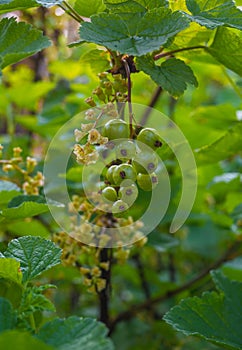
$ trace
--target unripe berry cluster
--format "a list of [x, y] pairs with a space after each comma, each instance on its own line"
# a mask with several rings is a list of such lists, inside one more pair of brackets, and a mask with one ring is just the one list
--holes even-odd
[[112, 212], [117, 215], [125, 211], [132, 206], [138, 196], [139, 192], [138, 187], [144, 191], [152, 191], [158, 183], [158, 177], [155, 172], [158, 165], [158, 158], [155, 152], [162, 144], [161, 139], [155, 129], [149, 128], [143, 128], [138, 134], [136, 140], [129, 138], [130, 132], [130, 125], [121, 119], [110, 119], [104, 126], [102, 132], [103, 136], [109, 140], [109, 144], [113, 142], [115, 151], [115, 160], [106, 165], [106, 170], [104, 176], [104, 181], [106, 185], [102, 190], [103, 199], [112, 203]]

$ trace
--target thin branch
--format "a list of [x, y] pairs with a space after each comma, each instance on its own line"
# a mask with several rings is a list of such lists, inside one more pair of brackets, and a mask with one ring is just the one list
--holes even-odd
[[206, 46], [200, 45], [196, 46], [194, 46], [178, 49], [163, 53], [158, 54], [153, 57], [154, 60], [159, 60], [161, 58], [173, 55], [174, 54], [179, 52], [192, 50], [199, 49], [206, 49]]
[[191, 280], [176, 288], [168, 291], [164, 294], [151, 298], [137, 305], [131, 305], [129, 309], [119, 314], [110, 324], [110, 334], [112, 333], [119, 322], [133, 318], [138, 313], [144, 310], [149, 309], [152, 305], [163, 302], [168, 299], [177, 295], [184, 291], [189, 289], [202, 280], [209, 274], [211, 270], [217, 269], [219, 267], [225, 262], [234, 258], [239, 254], [236, 254], [241, 247], [242, 247], [240, 242], [236, 241], [237, 242], [233, 243], [221, 257], [211, 265], [205, 269], [199, 274], [193, 278]]
[[130, 138], [132, 138], [133, 134], [133, 125], [132, 127], [133, 119], [133, 113], [132, 106], [131, 93], [132, 85], [131, 78], [131, 74], [130, 70], [129, 65], [126, 59], [122, 59], [122, 61], [124, 65], [125, 70], [128, 82], [128, 93], [127, 100], [129, 108], [129, 122], [130, 134]]
[[[63, 1], [61, 5], [60, 3], [58, 6], [69, 15], [79, 23], [83, 22], [84, 21], [82, 17], [71, 7], [73, 6], [71, 6], [65, 1]], [[64, 5], [66, 6], [63, 6]]]
[[140, 122], [140, 125], [144, 126], [146, 124], [151, 112], [151, 108], [153, 108], [157, 102], [160, 96], [163, 91], [163, 89], [159, 86], [158, 86], [153, 95], [149, 104], [144, 113]]
[[105, 280], [106, 283], [105, 288], [98, 293], [99, 299], [100, 317], [99, 317], [101, 322], [102, 322], [107, 326], [109, 326], [110, 319], [109, 310], [110, 295], [111, 289], [111, 269], [112, 253], [112, 249], [104, 248], [100, 250], [100, 263], [109, 263], [109, 267], [108, 269], [102, 268], [102, 273], [101, 278]]
[[83, 22], [84, 21], [83, 19], [79, 14], [68, 2], [64, 1], [63, 2], [63, 3], [69, 11], [79, 19], [79, 22]]
[[151, 296], [151, 294], [148, 282], [147, 282], [145, 274], [144, 267], [139, 254], [137, 254], [133, 256], [133, 258], [135, 262], [137, 267], [140, 280], [143, 291], [146, 299], [149, 300]]

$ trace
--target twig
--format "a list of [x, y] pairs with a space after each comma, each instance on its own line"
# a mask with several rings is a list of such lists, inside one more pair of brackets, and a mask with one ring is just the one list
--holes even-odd
[[124, 57], [122, 60], [122, 61], [124, 65], [125, 70], [128, 82], [128, 93], [127, 100], [129, 108], [129, 122], [130, 134], [130, 138], [132, 138], [133, 134], [133, 125], [132, 127], [133, 119], [133, 113], [132, 106], [131, 93], [132, 85], [131, 78], [131, 74], [128, 62], [127, 61]]
[[194, 46], [178, 49], [163, 53], [158, 54], [153, 57], [153, 58], [155, 61], [160, 59], [161, 58], [173, 55], [174, 54], [179, 52], [192, 50], [199, 49], [206, 49], [206, 46], [200, 45], [196, 46]]
[[129, 309], [119, 314], [110, 324], [110, 334], [113, 332], [117, 324], [122, 321], [131, 319], [138, 313], [144, 310], [148, 309], [153, 305], [164, 301], [179, 294], [184, 291], [190, 289], [195, 284], [199, 282], [207, 276], [210, 272], [210, 271], [215, 269], [221, 266], [225, 262], [235, 258], [236, 254], [235, 254], [241, 247], [241, 243], [237, 241], [233, 243], [221, 257], [211, 265], [205, 269], [199, 274], [193, 278], [191, 280], [176, 288], [168, 291], [164, 294], [151, 298], [137, 305], [131, 305]]
[[[69, 15], [78, 22], [80, 23], [84, 21], [82, 17], [71, 7], [73, 6], [71, 6], [65, 1], [63, 1], [61, 5], [60, 3], [58, 6]], [[64, 5], [66, 6], [63, 6]]]
[[160, 96], [163, 91], [163, 89], [159, 86], [158, 86], [153, 95], [149, 104], [144, 113], [140, 122], [140, 125], [144, 126], [146, 124], [151, 112], [151, 108], [153, 108], [157, 102]]
[[149, 285], [146, 279], [144, 268], [139, 254], [137, 254], [133, 256], [133, 258], [136, 264], [138, 271], [138, 272], [140, 279], [142, 288], [146, 299], [148, 300], [151, 296]]
[[111, 271], [112, 253], [112, 249], [104, 248], [100, 250], [100, 261], [101, 263], [106, 262], [104, 263], [109, 263], [109, 267], [108, 270], [103, 268], [101, 269], [102, 271], [101, 279], [102, 277], [106, 282], [105, 288], [98, 293], [99, 296], [100, 320], [102, 322], [107, 326], [109, 326], [110, 321], [109, 308], [110, 295], [111, 287]]

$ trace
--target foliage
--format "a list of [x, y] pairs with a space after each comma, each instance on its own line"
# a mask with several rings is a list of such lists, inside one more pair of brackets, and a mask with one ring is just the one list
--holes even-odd
[[239, 336], [241, 320], [240, 307], [241, 309], [241, 290], [242, 286], [241, 282], [231, 281], [219, 272], [214, 271], [212, 275], [220, 294], [213, 292], [205, 292], [202, 296], [202, 298], [195, 297], [185, 299], [178, 305], [173, 308], [165, 315], [164, 319], [171, 324], [177, 329], [188, 335], [198, 335], [215, 343], [220, 344], [226, 348], [241, 349], [241, 340]]
[[[113, 349], [112, 344], [106, 337], [107, 331], [103, 325], [92, 319], [88, 318], [81, 318], [73, 316], [66, 319], [61, 319], [57, 318], [42, 325], [41, 320], [42, 313], [47, 311], [51, 312], [55, 311], [55, 307], [47, 297], [43, 294], [46, 290], [55, 286], [46, 284], [44, 285], [35, 285], [30, 282], [31, 280], [48, 269], [60, 263], [61, 249], [51, 242], [40, 237], [25, 236], [11, 241], [3, 255], [0, 259], [0, 269], [1, 285], [5, 284], [8, 293], [0, 298], [0, 307], [1, 311], [0, 324], [0, 344], [5, 347], [11, 346], [21, 348], [36, 346], [40, 349], [63, 349], [67, 347], [70, 349], [75, 349], [80, 346], [84, 346], [88, 349]], [[12, 303], [12, 297], [16, 297], [17, 292], [21, 294], [18, 304], [13, 307]], [[29, 330], [29, 333], [20, 333], [19, 329]], [[6, 282], [15, 282], [14, 291], [12, 284]], [[22, 288], [16, 291], [16, 285], [18, 285]], [[29, 334], [35, 332], [33, 336]]]
[[[241, 172], [241, 95], [242, 77], [241, 34], [241, 1], [161, 0], [72, 0], [66, 1], [0, 0], [0, 66], [1, 72], [0, 105], [0, 259], [0, 347], [26, 349], [114, 349], [112, 342], [107, 336], [108, 331], [117, 349], [127, 350], [158, 349], [195, 349], [242, 348], [240, 332], [242, 291], [241, 236], [242, 215]], [[147, 237], [142, 236], [142, 221], [137, 221], [151, 197], [152, 183], [148, 184], [149, 191], [145, 191], [140, 174], [136, 180], [137, 160], [132, 153], [128, 160], [128, 167], [133, 166], [132, 178], [135, 182], [135, 205], [130, 207], [127, 215], [113, 211], [111, 217], [102, 214], [84, 196], [85, 181], [81, 180], [85, 163], [92, 163], [99, 148], [115, 134], [116, 130], [95, 132], [101, 110], [106, 122], [115, 116], [116, 110], [113, 106], [136, 104], [153, 107], [165, 114], [181, 129], [193, 151], [197, 165], [198, 183], [197, 194], [193, 209], [185, 224], [174, 235], [168, 232], [182, 195], [182, 175], [179, 164], [167, 142], [155, 150], [166, 167], [172, 189], [169, 206], [163, 219]], [[50, 184], [43, 174], [48, 146], [62, 126], [80, 111], [87, 119], [83, 125], [75, 125], [76, 146], [64, 174], [60, 171]], [[92, 230], [91, 225], [93, 221], [121, 228], [129, 224], [131, 228], [125, 233], [134, 237], [136, 242], [132, 245], [105, 249], [108, 238], [98, 232], [99, 248], [85, 244]], [[119, 188], [120, 174], [116, 169], [113, 183], [107, 179], [110, 174], [103, 177], [115, 198], [111, 205], [117, 205], [122, 199], [129, 200], [123, 187]], [[72, 221], [72, 238], [64, 232], [52, 218], [53, 212], [61, 213], [66, 208]], [[60, 179], [65, 180], [70, 200], [67, 204], [60, 200], [54, 201], [45, 196], [44, 189], [59, 192]], [[131, 140], [135, 142], [140, 136], [135, 119], [129, 130]], [[138, 121], [144, 128], [152, 121], [146, 109]], [[150, 126], [162, 135], [164, 126], [162, 122]], [[55, 150], [55, 155], [67, 145], [63, 138]], [[81, 214], [86, 222], [80, 226], [77, 213]], [[164, 197], [160, 199], [157, 211], [162, 209]], [[210, 279], [210, 271], [217, 291]]]

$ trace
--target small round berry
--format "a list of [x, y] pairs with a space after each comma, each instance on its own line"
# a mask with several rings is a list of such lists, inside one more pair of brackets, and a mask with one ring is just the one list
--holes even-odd
[[117, 165], [113, 165], [109, 167], [106, 173], [106, 177], [107, 181], [111, 184], [114, 184], [113, 174], [115, 170], [117, 167]]
[[116, 191], [113, 187], [109, 186], [107, 187], [102, 190], [102, 194], [103, 198], [109, 201], [114, 202], [117, 200], [117, 193]]
[[137, 182], [140, 188], [145, 191], [150, 191], [155, 188], [158, 183], [158, 178], [156, 174], [155, 173], [149, 174], [143, 174], [141, 173], [137, 175]]
[[127, 180], [127, 179], [135, 181], [136, 179], [137, 174], [136, 171], [132, 165], [124, 163], [116, 167], [113, 172], [113, 177], [114, 183], [118, 185], [122, 183], [123, 180]]
[[153, 152], [147, 152], [147, 150], [138, 154], [137, 154], [132, 163], [134, 166], [137, 172], [144, 173], [144, 174], [148, 172], [149, 173], [153, 173], [156, 169], [158, 165], [158, 159], [155, 153]]
[[156, 150], [163, 145], [162, 144], [161, 138], [154, 128], [145, 128], [141, 130], [138, 135], [137, 138], [138, 141], [143, 143], [155, 150]]
[[130, 206], [134, 203], [138, 195], [138, 189], [136, 185], [134, 184], [129, 185], [131, 186], [124, 186], [126, 187], [121, 186], [118, 193], [119, 197]]
[[115, 213], [121, 213], [125, 211], [129, 208], [128, 204], [126, 203], [122, 200], [118, 200], [113, 204], [112, 208], [112, 212]]
[[111, 140], [123, 138], [128, 138], [129, 136], [129, 127], [127, 123], [124, 120], [120, 119], [111, 119], [111, 120], [107, 122], [104, 126], [103, 131], [104, 136]]
[[116, 157], [119, 159], [130, 159], [134, 157], [136, 153], [136, 146], [134, 142], [132, 141], [126, 141], [126, 140], [119, 143], [116, 148]]

